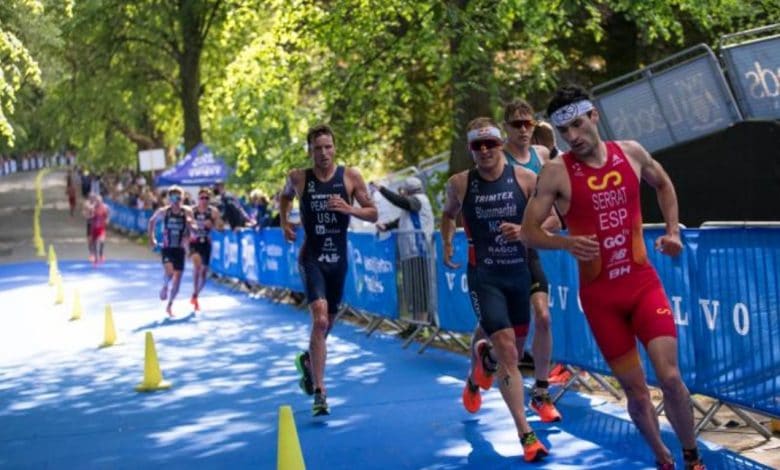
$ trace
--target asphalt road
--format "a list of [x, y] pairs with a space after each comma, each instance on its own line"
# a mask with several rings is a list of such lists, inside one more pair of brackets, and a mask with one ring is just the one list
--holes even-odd
[[[24, 172], [0, 177], [0, 263], [16, 263], [38, 259], [33, 242], [33, 221], [35, 202], [35, 179], [37, 172]], [[79, 214], [82, 200], [79, 194], [76, 213], [72, 218], [69, 214], [67, 199], [65, 193], [65, 170], [53, 170], [42, 179], [43, 205], [40, 218], [42, 236], [47, 252], [50, 244], [54, 246], [58, 260], [86, 260], [87, 255], [85, 219]], [[108, 260], [148, 260], [157, 259], [156, 255], [145, 246], [109, 230], [106, 243], [105, 253]]]

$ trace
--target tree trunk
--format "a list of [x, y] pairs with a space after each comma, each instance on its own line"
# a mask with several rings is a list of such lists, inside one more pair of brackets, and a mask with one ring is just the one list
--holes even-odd
[[179, 60], [180, 96], [184, 119], [184, 143], [187, 152], [203, 141], [200, 117], [199, 102], [201, 88], [200, 75], [200, 61], [203, 44], [200, 29], [200, 18], [198, 14], [197, 2], [183, 1], [180, 5], [179, 11], [182, 36], [182, 53]]
[[450, 49], [452, 64], [451, 89], [453, 94], [453, 132], [450, 149], [450, 175], [472, 167], [473, 163], [470, 154], [467, 149], [466, 130], [468, 123], [476, 117], [485, 116], [493, 117], [491, 106], [491, 95], [490, 91], [493, 80], [493, 59], [491, 51], [483, 50], [477, 54], [469, 54], [464, 49], [466, 37], [456, 32], [463, 31], [464, 27], [459, 18], [465, 10], [470, 0], [454, 0], [451, 4], [451, 8], [457, 9], [456, 14], [452, 15], [453, 21], [451, 25]]

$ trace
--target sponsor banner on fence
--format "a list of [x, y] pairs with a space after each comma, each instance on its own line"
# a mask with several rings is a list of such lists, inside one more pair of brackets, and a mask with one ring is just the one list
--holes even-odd
[[437, 252], [437, 260], [441, 260], [437, 264], [437, 304], [439, 316], [439, 322], [442, 329], [465, 333], [469, 333], [473, 331], [477, 323], [476, 316], [468, 299], [468, 286], [466, 277], [467, 259], [467, 243], [465, 233], [457, 230], [453, 238], [453, 254], [452, 261], [458, 264], [458, 268], [451, 268], [444, 265], [441, 236], [439, 232], [434, 233], [434, 241]]
[[728, 70], [743, 113], [748, 118], [780, 119], [780, 36], [774, 36], [762, 40], [752, 41], [721, 49], [726, 60]]
[[391, 319], [399, 318], [398, 305], [396, 258], [396, 239], [395, 235], [381, 240], [371, 233], [350, 233], [348, 247], [349, 254], [348, 259], [349, 264], [344, 296], [344, 301], [357, 308]]

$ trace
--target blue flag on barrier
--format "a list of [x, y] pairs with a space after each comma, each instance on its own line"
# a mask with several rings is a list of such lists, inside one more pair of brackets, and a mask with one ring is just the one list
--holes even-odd
[[385, 318], [394, 319], [398, 318], [397, 272], [395, 268], [396, 254], [396, 234], [383, 240], [378, 239], [373, 233], [349, 233], [349, 262], [348, 271], [344, 294], [344, 301], [360, 309], [377, 314]]
[[[469, 300], [466, 275], [467, 259], [467, 241], [464, 231], [457, 231], [453, 238], [453, 262], [460, 265], [455, 269], [445, 266], [441, 261], [437, 265], [437, 297], [440, 327], [446, 330], [467, 333], [473, 332], [477, 322], [476, 316]], [[437, 260], [444, 260], [443, 256], [441, 235], [438, 231], [433, 237], [437, 252]]]

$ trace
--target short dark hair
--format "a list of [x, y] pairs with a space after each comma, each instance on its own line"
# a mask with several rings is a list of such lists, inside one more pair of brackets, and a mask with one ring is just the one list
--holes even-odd
[[521, 99], [515, 99], [505, 105], [504, 109], [504, 113], [503, 117], [505, 122], [509, 122], [517, 111], [519, 111], [522, 113], [526, 113], [533, 117], [534, 113], [533, 107], [526, 101]]
[[319, 124], [309, 129], [307, 136], [307, 147], [311, 148], [313, 141], [318, 137], [322, 135], [329, 135], [335, 145], [335, 137], [332, 129], [328, 125], [324, 124]]
[[593, 101], [593, 97], [584, 87], [574, 84], [569, 84], [558, 88], [547, 107], [547, 115], [550, 116], [557, 110], [569, 104], [583, 100], [588, 100]]

